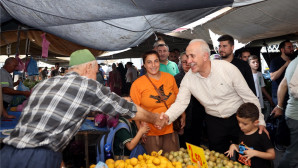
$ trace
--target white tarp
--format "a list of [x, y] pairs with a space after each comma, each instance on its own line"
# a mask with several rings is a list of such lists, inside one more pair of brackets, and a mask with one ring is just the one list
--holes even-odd
[[232, 10], [206, 23], [193, 28], [193, 30], [187, 30], [182, 32], [178, 32], [170, 34], [177, 37], [191, 39], [199, 37], [202, 35], [207, 36], [209, 29], [218, 34], [227, 34], [231, 35], [240, 42], [245, 43], [255, 40], [268, 38], [275, 37], [298, 32], [298, 0], [268, 0], [266, 1], [250, 5], [232, 9]]

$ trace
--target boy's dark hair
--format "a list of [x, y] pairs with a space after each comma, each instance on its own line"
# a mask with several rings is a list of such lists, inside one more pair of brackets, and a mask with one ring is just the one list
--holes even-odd
[[279, 45], [279, 50], [280, 50], [286, 46], [284, 45], [288, 42], [290, 42], [290, 40], [284, 40], [286, 41], [282, 41]]
[[218, 38], [218, 42], [224, 41], [228, 41], [229, 44], [233, 46], [234, 44], [234, 38], [232, 36], [228, 35], [223, 35]]
[[238, 109], [236, 113], [236, 116], [240, 118], [245, 118], [249, 119], [253, 122], [257, 120], [258, 120], [259, 116], [259, 111], [256, 105], [252, 103], [245, 103], [241, 105]]

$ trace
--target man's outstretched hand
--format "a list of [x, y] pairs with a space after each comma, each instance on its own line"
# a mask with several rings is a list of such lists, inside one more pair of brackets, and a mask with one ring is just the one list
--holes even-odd
[[156, 119], [155, 124], [154, 124], [156, 128], [161, 129], [165, 126], [168, 125], [169, 119], [169, 118], [165, 113], [161, 113], [159, 117], [159, 118]]

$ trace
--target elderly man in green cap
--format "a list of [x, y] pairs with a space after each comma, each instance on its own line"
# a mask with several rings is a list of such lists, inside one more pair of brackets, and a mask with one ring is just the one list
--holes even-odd
[[165, 124], [165, 121], [159, 119], [159, 115], [148, 112], [136, 105], [123, 99], [112, 92], [101, 84], [96, 81], [96, 74], [98, 70], [97, 62], [92, 54], [89, 50], [79, 50], [71, 54], [69, 63], [70, 67], [69, 72], [64, 76], [57, 76], [44, 80], [34, 87], [32, 93], [16, 127], [8, 137], [2, 141], [6, 144], [0, 153], [1, 167], [5, 168], [20, 167], [25, 167], [32, 168], [36, 167], [59, 168], [62, 160], [61, 152], [78, 131], [87, 115], [91, 111], [101, 111], [109, 115], [114, 116], [118, 114], [124, 117], [149, 122], [161, 127]]

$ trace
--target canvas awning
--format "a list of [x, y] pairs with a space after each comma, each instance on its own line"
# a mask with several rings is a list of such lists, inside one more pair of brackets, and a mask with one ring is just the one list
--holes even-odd
[[99, 50], [110, 51], [119, 50], [136, 46], [145, 40], [155, 32], [159, 32], [163, 33], [168, 32], [197, 20], [224, 7], [229, 6], [236, 7], [262, 1], [262, 0], [195, 0], [162, 0], [151, 0], [153, 1], [141, 0], [136, 1], [130, 0], [69, 0], [65, 1], [57, 0], [46, 1], [36, 0], [26, 1], [28, 0], [0, 0], [1, 16], [1, 23], [13, 18], [28, 26], [33, 27], [80, 45]]
[[[171, 35], [182, 38], [192, 39], [197, 38], [203, 35], [209, 34], [208, 29], [212, 30], [213, 32], [221, 35], [223, 34], [227, 34], [231, 35], [240, 42], [245, 43], [252, 41], [261, 40], [266, 39], [266, 43], [269, 43], [270, 39], [272, 40], [276, 40], [278, 36], [281, 36], [288, 35], [289, 38], [298, 41], [297, 31], [298, 32], [298, 0], [269, 0], [261, 2], [246, 6], [234, 8], [231, 10], [213, 19], [208, 22], [185, 31], [173, 33]], [[278, 38], [282, 41], [285, 39]]]

